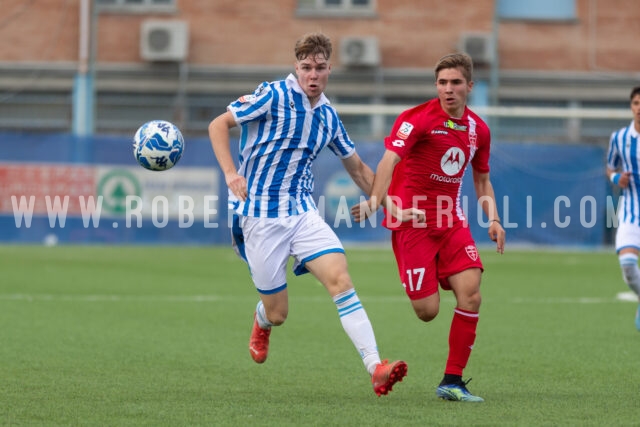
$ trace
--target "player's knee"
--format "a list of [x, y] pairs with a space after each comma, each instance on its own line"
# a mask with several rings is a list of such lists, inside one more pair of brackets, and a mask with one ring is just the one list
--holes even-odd
[[439, 312], [439, 307], [440, 299], [438, 293], [436, 293], [424, 298], [412, 300], [412, 306], [417, 317], [424, 322], [428, 322], [436, 318]]
[[481, 294], [479, 290], [476, 291], [467, 296], [467, 304], [470, 308], [470, 311], [475, 311], [475, 312], [479, 311], [479, 310], [482, 300]]
[[288, 304], [277, 304], [270, 307], [265, 305], [265, 314], [270, 323], [274, 325], [274, 326], [278, 326], [283, 324], [287, 318], [288, 314]]
[[353, 288], [353, 285], [349, 273], [345, 270], [337, 273], [323, 284], [331, 295], [336, 295], [343, 292]]
[[436, 318], [439, 312], [439, 305], [435, 304], [426, 304], [424, 305], [414, 305], [414, 309], [415, 313], [419, 319], [425, 322], [429, 322]]
[[267, 317], [271, 323], [275, 326], [279, 326], [283, 324], [286, 320], [288, 312], [284, 311], [275, 311], [270, 313], [267, 313]]
[[438, 314], [438, 310], [434, 311], [424, 310], [420, 310], [422, 311], [416, 311], [416, 314], [419, 319], [425, 322], [429, 322], [436, 318]]

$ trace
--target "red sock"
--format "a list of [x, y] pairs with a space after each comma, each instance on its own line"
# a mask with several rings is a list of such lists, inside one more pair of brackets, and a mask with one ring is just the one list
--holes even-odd
[[475, 341], [477, 325], [479, 318], [479, 313], [455, 308], [449, 336], [449, 355], [446, 365], [445, 374], [462, 376], [462, 373], [467, 364]]

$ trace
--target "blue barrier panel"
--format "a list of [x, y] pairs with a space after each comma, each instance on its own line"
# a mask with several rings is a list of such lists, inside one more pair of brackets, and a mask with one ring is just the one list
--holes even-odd
[[[508, 242], [527, 244], [594, 246], [604, 244], [607, 231], [606, 204], [611, 191], [604, 174], [604, 149], [592, 146], [496, 143], [492, 144], [491, 177], [498, 203], [499, 214], [507, 233]], [[317, 162], [316, 195], [325, 197], [328, 206], [336, 207], [338, 198], [342, 193], [351, 205], [355, 203], [361, 194], [345, 173], [340, 171], [340, 164], [331, 153], [322, 153]], [[461, 198], [473, 234], [478, 243], [491, 243], [487, 233], [487, 218], [482, 214], [478, 218], [478, 205], [473, 185], [472, 174], [470, 168], [464, 177]], [[376, 226], [366, 225], [364, 234], [357, 224], [349, 226], [342, 220], [336, 230], [346, 240], [375, 241], [386, 238], [388, 234], [379, 225], [382, 218], [380, 213]], [[358, 144], [358, 153], [374, 170], [384, 151], [381, 143]], [[334, 212], [330, 211], [326, 214], [327, 221], [332, 224]]]
[[[42, 242], [45, 238], [56, 239], [60, 242], [95, 243], [212, 244], [227, 244], [229, 240], [227, 201], [227, 188], [207, 138], [187, 139], [184, 154], [177, 167], [167, 172], [152, 172], [137, 179], [148, 187], [154, 187], [154, 182], [184, 181], [186, 176], [198, 171], [185, 185], [194, 185], [193, 179], [204, 179], [209, 188], [206, 192], [218, 197], [216, 214], [212, 218], [218, 228], [212, 228], [210, 223], [198, 217], [191, 226], [184, 226], [174, 214], [169, 221], [159, 226], [145, 217], [140, 228], [126, 226], [125, 218], [113, 209], [97, 226], [85, 223], [78, 213], [67, 217], [63, 228], [57, 221], [53, 227], [46, 213], [34, 213], [29, 227], [16, 225], [15, 211], [8, 188], [30, 187], [28, 182], [3, 182], [1, 173], [10, 165], [30, 165], [36, 168], [59, 165], [66, 173], [84, 165], [90, 175], [96, 170], [95, 194], [105, 194], [105, 176], [139, 175], [148, 172], [137, 166], [133, 157], [131, 138], [119, 136], [102, 136], [79, 138], [63, 134], [0, 133], [3, 148], [0, 160], [0, 189], [2, 194], [0, 220], [0, 242]], [[602, 245], [611, 231], [607, 216], [607, 198], [611, 203], [611, 189], [604, 175], [604, 149], [591, 146], [494, 143], [492, 147], [491, 176], [509, 243], [557, 245]], [[315, 182], [314, 194], [324, 218], [344, 241], [367, 243], [388, 242], [390, 233], [380, 225], [382, 214], [363, 224], [354, 224], [349, 214], [349, 208], [364, 196], [344, 170], [339, 159], [325, 149], [314, 164]], [[484, 216], [479, 217], [471, 173], [464, 178], [461, 196], [470, 225], [478, 243], [489, 243]], [[381, 142], [361, 143], [357, 145], [358, 154], [375, 170], [384, 150]], [[132, 192], [136, 184], [122, 178], [109, 194]], [[46, 178], [40, 177], [35, 186], [46, 186]], [[237, 155], [237, 144], [232, 144], [233, 155]]]
[[[515, 144], [496, 144], [492, 147], [491, 174], [502, 219], [510, 242], [552, 245], [600, 245], [604, 243], [606, 228], [606, 207], [607, 197], [610, 193], [610, 187], [605, 175], [605, 153], [602, 147], [567, 145]], [[471, 221], [475, 237], [486, 236], [486, 232], [479, 232], [476, 221]], [[467, 176], [464, 194], [472, 194], [472, 180]], [[470, 203], [469, 218], [476, 218], [477, 206]]]
[[[0, 160], [0, 193], [4, 199], [0, 201], [0, 242], [40, 243], [44, 241], [66, 243], [210, 244], [226, 243], [230, 241], [226, 205], [226, 187], [223, 180], [218, 179], [219, 173], [210, 143], [207, 139], [187, 140], [184, 154], [178, 166], [168, 172], [149, 172], [137, 165], [132, 152], [132, 139], [120, 136], [102, 136], [79, 138], [64, 134], [1, 133], [0, 137], [3, 145], [2, 156]], [[77, 209], [71, 209], [63, 225], [45, 212], [36, 210], [28, 224], [22, 214], [17, 225], [12, 195], [25, 194], [35, 187], [35, 192], [40, 198], [47, 190], [42, 187], [50, 186], [50, 194], [62, 196], [59, 191], [69, 191], [74, 179], [66, 179], [57, 175], [83, 170], [76, 181], [81, 181], [88, 176], [94, 180], [92, 192], [97, 196], [105, 194], [106, 176], [118, 178], [124, 193], [136, 193], [130, 189], [140, 185], [142, 175], [148, 187], [156, 180], [166, 182], [168, 177], [176, 177], [175, 180], [185, 182], [184, 176], [205, 168], [217, 175], [210, 195], [219, 197], [216, 215], [208, 222], [197, 217], [191, 225], [185, 226], [173, 218], [165, 222], [160, 218], [155, 225], [149, 216], [142, 219], [140, 228], [132, 215], [132, 224], [127, 227], [125, 215], [114, 209], [101, 217], [98, 224], [83, 220]], [[9, 166], [14, 166], [17, 171], [9, 172]], [[122, 190], [116, 185], [111, 193]], [[194, 184], [191, 178], [186, 184]], [[126, 181], [125, 176], [133, 177]]]

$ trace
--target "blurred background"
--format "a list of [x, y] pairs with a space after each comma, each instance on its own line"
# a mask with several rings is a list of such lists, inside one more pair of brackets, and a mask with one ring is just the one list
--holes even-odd
[[[610, 133], [630, 123], [629, 92], [640, 83], [640, 7], [635, 0], [539, 0], [533, 3], [516, 0], [402, 0], [5, 0], [0, 11], [0, 190], [0, 241], [24, 243], [166, 243], [215, 244], [228, 242], [226, 190], [207, 137], [207, 124], [239, 96], [252, 92], [260, 82], [281, 79], [293, 70], [295, 41], [306, 32], [323, 31], [333, 40], [332, 73], [326, 93], [338, 112], [364, 160], [374, 168], [383, 150], [382, 141], [400, 111], [436, 96], [433, 69], [440, 56], [457, 50], [469, 53], [474, 60], [475, 76], [470, 106], [485, 119], [492, 129], [492, 177], [510, 242], [519, 244], [600, 247], [610, 244], [617, 200], [604, 174], [604, 159]], [[388, 233], [377, 224], [353, 227], [343, 210], [361, 195], [341, 169], [340, 163], [330, 154], [319, 159], [315, 195], [323, 200], [326, 218], [345, 240], [368, 243], [386, 241]], [[131, 137], [141, 124], [154, 119], [170, 120], [181, 128], [187, 142], [184, 156], [176, 168], [159, 174], [138, 168], [131, 153]], [[473, 190], [467, 177], [463, 190], [471, 226], [480, 230], [484, 224], [477, 214]], [[126, 195], [141, 196], [145, 205], [138, 225], [127, 212]], [[100, 221], [88, 221], [87, 197], [102, 197]], [[178, 199], [182, 194], [196, 200], [189, 218]], [[481, 243], [486, 233], [475, 233]]]

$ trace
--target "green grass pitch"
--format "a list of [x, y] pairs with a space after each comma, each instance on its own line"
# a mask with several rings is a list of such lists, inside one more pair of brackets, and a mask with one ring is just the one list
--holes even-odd
[[290, 313], [286, 323], [273, 331], [269, 359], [261, 366], [251, 361], [247, 346], [257, 296], [245, 265], [226, 247], [64, 246], [0, 246], [0, 425], [103, 426], [147, 425], [152, 426], [258, 426], [343, 425], [347, 426], [526, 425], [638, 425], [638, 386], [640, 382], [640, 334], [632, 324], [637, 304], [616, 300], [616, 293], [626, 291], [613, 251], [579, 252], [510, 250], [500, 257], [488, 248], [480, 251], [486, 268], [482, 283], [483, 301], [477, 339], [465, 376], [474, 378], [468, 388], [487, 400], [481, 405], [438, 401], [434, 391], [442, 375], [447, 352], [447, 338], [454, 302], [451, 294], [443, 291], [440, 315], [428, 325], [417, 320], [398, 281], [390, 249], [347, 249], [352, 278], [374, 327], [382, 358], [403, 359], [409, 364], [408, 376], [388, 396], [376, 397], [359, 357], [341, 327], [335, 307], [323, 288], [311, 276], [289, 277]]

